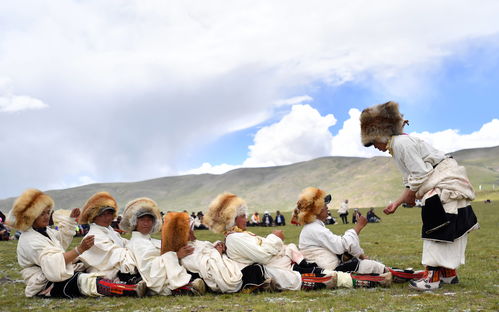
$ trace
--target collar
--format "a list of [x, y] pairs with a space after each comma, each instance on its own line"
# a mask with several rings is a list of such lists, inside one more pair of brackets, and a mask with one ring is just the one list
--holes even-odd
[[256, 236], [256, 235], [248, 231], [240, 229], [239, 227], [235, 226], [234, 226], [228, 230], [224, 232], [225, 237], [226, 236], [233, 233], [247, 233], [251, 235]]
[[132, 238], [135, 237], [149, 240], [151, 239], [150, 234], [147, 234], [145, 235], [138, 231], [133, 231], [132, 234]]

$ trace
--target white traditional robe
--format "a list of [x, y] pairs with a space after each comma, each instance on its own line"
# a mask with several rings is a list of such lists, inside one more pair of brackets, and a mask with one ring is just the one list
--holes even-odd
[[[439, 151], [420, 139], [407, 135], [398, 135], [391, 138], [388, 148], [402, 173], [405, 186], [416, 192], [416, 197], [421, 198], [424, 206], [425, 200], [438, 193], [446, 213], [457, 214], [459, 208], [467, 207], [475, 197], [474, 191], [469, 181], [464, 167], [458, 165], [455, 160], [446, 156], [443, 152]], [[422, 264], [429, 266], [439, 266], [454, 269], [465, 262], [465, 253], [467, 242], [467, 233], [452, 242], [441, 242], [424, 239], [423, 246]], [[478, 223], [471, 230], [479, 227]]]
[[301, 273], [292, 270], [293, 262], [293, 258], [303, 257], [294, 244], [285, 245], [278, 236], [271, 234], [266, 237], [262, 237], [246, 232], [234, 232], [226, 236], [226, 252], [228, 257], [240, 264], [240, 270], [248, 265], [255, 263], [264, 265], [266, 272], [266, 278], [270, 277], [276, 284], [279, 289], [298, 290], [301, 288]]
[[25, 296], [30, 297], [35, 296], [46, 287], [47, 283], [52, 282], [60, 282], [68, 279], [72, 277], [76, 270], [81, 270], [80, 265], [77, 269], [73, 263], [65, 264], [64, 255], [66, 249], [70, 244], [75, 233], [76, 221], [68, 217], [63, 217], [61, 221], [58, 231], [47, 227], [47, 233], [50, 239], [36, 231], [31, 227], [20, 236], [17, 248], [17, 254], [18, 262], [22, 269], [21, 274], [26, 283]]
[[242, 285], [242, 280], [241, 265], [230, 259], [225, 254], [221, 255], [215, 247], [216, 242], [212, 243], [208, 241], [202, 241], [196, 240], [188, 243], [195, 249], [193, 253], [181, 259], [181, 263], [189, 272], [198, 273], [212, 291], [224, 293], [233, 293], [239, 291]]
[[115, 231], [110, 227], [105, 227], [92, 223], [90, 225], [90, 229], [86, 236], [90, 235], [94, 235], [94, 245], [79, 257], [89, 268], [88, 272], [100, 272], [105, 278], [114, 279], [119, 271], [123, 273], [135, 274], [136, 273], [134, 260], [130, 252], [126, 247], [128, 240], [124, 239]]
[[170, 295], [172, 290], [184, 286], [190, 282], [191, 275], [187, 273], [185, 268], [181, 266], [175, 252], [168, 252], [161, 255], [161, 241], [150, 237], [150, 235], [144, 235], [137, 231], [134, 231], [127, 247], [130, 251], [140, 275], [147, 285], [148, 289], [159, 295]]
[[[319, 220], [315, 220], [314, 222], [304, 225], [299, 238], [299, 247], [306, 260], [310, 262], [315, 262], [318, 266], [327, 270], [334, 270], [340, 263], [338, 256], [346, 252], [357, 258], [365, 252], [360, 246], [359, 238], [355, 230], [351, 229], [346, 231], [343, 236], [335, 235], [327, 228], [323, 222]], [[359, 267], [357, 272], [364, 274], [375, 273], [380, 274], [384, 272], [384, 264], [371, 260], [359, 260]]]

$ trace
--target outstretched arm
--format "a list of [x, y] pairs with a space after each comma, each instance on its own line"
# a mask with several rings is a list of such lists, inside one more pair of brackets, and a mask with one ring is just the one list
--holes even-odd
[[408, 188], [406, 188], [397, 200], [389, 204], [383, 211], [386, 214], [390, 214], [394, 213], [399, 206], [403, 203], [406, 203], [411, 205], [415, 205], [415, 196], [416, 192], [412, 191]]

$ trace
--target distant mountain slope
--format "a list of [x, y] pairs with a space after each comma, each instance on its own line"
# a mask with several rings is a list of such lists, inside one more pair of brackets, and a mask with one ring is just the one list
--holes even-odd
[[[243, 168], [234, 170], [221, 175], [204, 174], [167, 177], [144, 181], [125, 183], [105, 183], [93, 184], [62, 190], [47, 191], [55, 200], [57, 209], [64, 208], [81, 207], [93, 193], [104, 190], [109, 192], [118, 200], [121, 210], [129, 200], [143, 196], [150, 197], [157, 201], [164, 212], [170, 210], [177, 211], [181, 210], [196, 211], [205, 210], [213, 198], [218, 194], [225, 191], [233, 192], [247, 200], [250, 211], [279, 210], [288, 211], [293, 208], [301, 190], [308, 186], [315, 186], [325, 189], [333, 195], [333, 208], [337, 208], [342, 200], [349, 199], [351, 207], [360, 207], [383, 206], [398, 196], [402, 189], [402, 178], [394, 162], [388, 157], [359, 158], [351, 157], [325, 157], [284, 166], [261, 168]], [[477, 190], [480, 184], [484, 190], [491, 189], [494, 183], [499, 191], [499, 146], [497, 147], [462, 150], [451, 154], [466, 167], [471, 180]], [[14, 198], [0, 200], [0, 209], [5, 212], [10, 210]]]

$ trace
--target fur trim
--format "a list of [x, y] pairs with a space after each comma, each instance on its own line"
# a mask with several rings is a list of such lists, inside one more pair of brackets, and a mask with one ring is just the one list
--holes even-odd
[[53, 209], [54, 205], [53, 199], [39, 190], [35, 189], [28, 189], [19, 196], [15, 201], [5, 221], [5, 224], [21, 231], [25, 231], [32, 226], [37, 217], [40, 216], [43, 211], [47, 206]]
[[226, 193], [219, 194], [212, 202], [203, 218], [203, 223], [209, 227], [213, 232], [221, 234], [233, 227], [235, 224], [235, 217], [244, 215], [247, 216], [248, 210], [246, 203], [243, 199], [231, 193], [225, 192]]
[[138, 216], [146, 212], [150, 213], [155, 219], [155, 223], [150, 234], [156, 233], [160, 231], [162, 224], [161, 214], [156, 202], [150, 198], [142, 197], [143, 198], [138, 198], [131, 201], [127, 204], [123, 212], [122, 219], [119, 226], [121, 229], [127, 232], [131, 232], [135, 230], [137, 223]]
[[171, 212], [165, 215], [162, 229], [161, 250], [161, 254], [171, 251], [177, 252], [180, 248], [184, 246], [189, 242], [190, 224], [190, 217], [187, 213], [181, 212]]
[[100, 209], [107, 206], [113, 207], [115, 211], [114, 214], [114, 218], [116, 218], [118, 209], [117, 203], [115, 199], [107, 192], [98, 192], [90, 197], [85, 204], [82, 210], [81, 217], [80, 215], [79, 222], [81, 224], [88, 224], [93, 223], [95, 217], [98, 216]]
[[399, 105], [395, 102], [391, 101], [386, 103], [377, 105], [364, 109], [360, 115], [361, 131], [361, 140], [363, 145], [367, 147], [372, 145], [376, 141], [383, 143], [387, 143], [391, 136], [403, 134], [404, 125], [409, 122], [403, 118], [403, 116], [399, 111]]
[[316, 220], [317, 215], [319, 215], [325, 203], [325, 197], [327, 194], [323, 190], [313, 187], [309, 187], [304, 189], [300, 195], [297, 204], [297, 208], [299, 211], [298, 216], [298, 221], [301, 225], [310, 223]]

